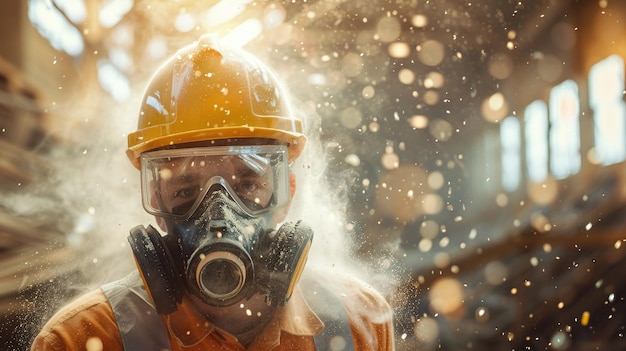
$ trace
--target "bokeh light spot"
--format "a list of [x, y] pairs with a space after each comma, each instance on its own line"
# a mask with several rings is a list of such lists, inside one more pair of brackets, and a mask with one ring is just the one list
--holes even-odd
[[437, 312], [449, 316], [461, 309], [463, 305], [463, 292], [461, 283], [457, 280], [452, 278], [441, 278], [433, 284], [429, 293], [430, 307]]
[[342, 111], [340, 118], [341, 123], [345, 128], [349, 129], [353, 129], [361, 125], [362, 119], [362, 115], [360, 110], [354, 107], [348, 107]]
[[397, 168], [393, 169], [382, 175], [377, 184], [375, 196], [378, 209], [382, 215], [399, 222], [413, 222], [422, 212], [422, 207], [419, 195], [423, 193], [423, 187], [427, 179], [427, 173], [421, 168], [414, 165], [401, 165]]
[[398, 78], [401, 83], [407, 85], [413, 84], [415, 80], [415, 74], [412, 70], [408, 69], [401, 69], [398, 73]]
[[502, 93], [498, 92], [492, 95], [483, 101], [481, 108], [482, 115], [485, 120], [489, 122], [495, 123], [499, 123], [506, 116], [508, 112], [508, 104]]
[[445, 55], [443, 43], [435, 40], [427, 40], [418, 47], [418, 57], [420, 61], [425, 65], [430, 66], [436, 66], [440, 64], [443, 60]]
[[376, 27], [376, 34], [378, 39], [382, 42], [391, 42], [395, 40], [400, 36], [401, 32], [401, 26], [399, 20], [395, 17], [388, 16], [390, 17], [382, 17], [379, 21]]
[[423, 129], [427, 127], [429, 123], [429, 121], [427, 117], [423, 115], [415, 115], [410, 118], [409, 119], [409, 124], [414, 128], [419, 129]]
[[390, 44], [388, 48], [388, 52], [391, 57], [398, 58], [405, 58], [409, 56], [411, 51], [410, 47], [407, 43], [403, 42], [394, 42]]

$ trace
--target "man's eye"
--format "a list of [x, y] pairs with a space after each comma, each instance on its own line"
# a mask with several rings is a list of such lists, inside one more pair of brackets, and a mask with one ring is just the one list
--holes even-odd
[[236, 185], [236, 189], [235, 189], [237, 193], [246, 194], [253, 194], [262, 190], [263, 186], [257, 182], [253, 181], [244, 181]]
[[186, 198], [193, 197], [197, 196], [198, 190], [197, 188], [186, 188], [178, 190], [174, 193], [174, 197], [177, 198]]

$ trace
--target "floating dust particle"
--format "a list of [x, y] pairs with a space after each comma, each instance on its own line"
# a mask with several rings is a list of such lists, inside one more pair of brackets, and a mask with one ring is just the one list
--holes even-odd
[[588, 311], [584, 311], [582, 314], [581, 319], [581, 325], [583, 326], [587, 326], [589, 322], [590, 317], [590, 313]]

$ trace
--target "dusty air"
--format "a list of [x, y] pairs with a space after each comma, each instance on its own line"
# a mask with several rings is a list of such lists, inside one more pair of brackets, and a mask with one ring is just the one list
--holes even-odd
[[415, 0], [332, 1], [324, 0], [257, 2], [245, 0], [152, 2], [143, 0], [95, 1], [33, 0], [0, 3], [0, 269], [0, 340], [5, 350], [127, 350], [132, 349], [201, 350], [616, 350], [624, 348], [624, 258], [626, 186], [625, 24], [626, 4], [619, 1], [437, 1]]

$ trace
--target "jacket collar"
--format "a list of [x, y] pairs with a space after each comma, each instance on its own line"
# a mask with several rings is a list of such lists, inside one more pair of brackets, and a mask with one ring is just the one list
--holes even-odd
[[298, 285], [288, 303], [283, 307], [278, 309], [273, 319], [263, 332], [253, 341], [248, 350], [270, 350], [280, 344], [281, 333], [284, 332], [294, 335], [301, 336], [313, 336], [321, 332], [324, 326], [322, 322], [305, 300]]
[[[323, 330], [323, 323], [307, 303], [298, 285], [288, 303], [283, 307], [277, 309], [275, 314], [270, 322], [263, 332], [254, 339], [247, 350], [269, 350], [280, 344], [280, 338], [282, 332], [300, 336], [314, 336]], [[208, 336], [212, 334], [219, 334], [217, 339], [229, 344], [237, 343], [236, 338], [230, 334], [218, 328], [208, 321], [194, 308], [190, 302], [183, 299], [183, 303], [176, 312], [163, 318], [171, 336], [180, 345], [190, 346], [204, 343]], [[215, 342], [216, 338], [208, 338], [213, 340], [206, 342]]]

